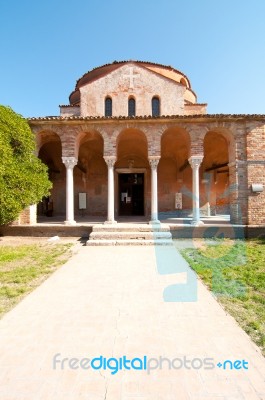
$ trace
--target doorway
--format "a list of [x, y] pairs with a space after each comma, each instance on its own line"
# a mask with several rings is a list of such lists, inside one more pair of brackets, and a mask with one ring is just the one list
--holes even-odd
[[119, 216], [144, 216], [144, 173], [119, 173], [119, 193]]

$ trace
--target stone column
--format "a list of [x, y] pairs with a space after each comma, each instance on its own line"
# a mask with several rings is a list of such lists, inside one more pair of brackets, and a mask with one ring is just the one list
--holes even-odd
[[74, 188], [73, 171], [74, 167], [77, 163], [77, 159], [74, 157], [62, 157], [62, 161], [64, 164], [66, 168], [66, 217], [65, 224], [68, 225], [73, 225], [77, 222], [74, 219]]
[[117, 159], [113, 156], [104, 157], [106, 163], [108, 167], [108, 212], [107, 221], [104, 222], [110, 224], [116, 223], [114, 216], [114, 194], [115, 196], [114, 189], [114, 165]]
[[148, 159], [151, 167], [151, 219], [150, 224], [157, 223], [161, 223], [158, 219], [158, 198], [157, 177], [157, 167], [160, 159], [161, 158], [156, 156]]
[[192, 192], [193, 208], [193, 212], [192, 225], [197, 226], [203, 225], [203, 223], [200, 219], [200, 208], [199, 203], [200, 205], [199, 186], [199, 168], [201, 163], [203, 159], [203, 156], [194, 156], [196, 155], [189, 157], [189, 162], [192, 168]]

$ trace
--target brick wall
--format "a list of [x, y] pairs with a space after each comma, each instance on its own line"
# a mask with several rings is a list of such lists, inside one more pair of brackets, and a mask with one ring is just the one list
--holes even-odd
[[[247, 179], [248, 188], [247, 186], [248, 204], [248, 225], [265, 225], [265, 125], [260, 123], [254, 123], [252, 124], [248, 124], [248, 130], [246, 138], [247, 142], [247, 174], [248, 180]], [[258, 193], [254, 193], [251, 188], [251, 184], [263, 184], [263, 192]]]
[[12, 223], [12, 225], [32, 225], [36, 224], [37, 220], [36, 207], [36, 205], [31, 205], [23, 210], [20, 214], [17, 220]]
[[[184, 114], [184, 94], [186, 90], [184, 86], [158, 74], [132, 64], [128, 64], [80, 88], [81, 98], [81, 116], [104, 116], [105, 112], [105, 98], [109, 95], [112, 99], [112, 112], [113, 116], [128, 116], [128, 99], [131, 95], [136, 101], [136, 115], [152, 115], [152, 110], [151, 105], [153, 96], [158, 96], [160, 99], [160, 115], [169, 115]], [[131, 86], [129, 76], [131, 73], [135, 77]]]
[[184, 109], [184, 114], [187, 115], [195, 115], [206, 114], [207, 106], [207, 104], [185, 104]]

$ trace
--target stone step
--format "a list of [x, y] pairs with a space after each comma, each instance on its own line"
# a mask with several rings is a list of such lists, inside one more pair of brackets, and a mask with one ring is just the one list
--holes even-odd
[[86, 242], [86, 246], [134, 246], [132, 245], [139, 246], [149, 246], [153, 245], [166, 246], [170, 246], [174, 245], [172, 239], [149, 240], [128, 239], [121, 239], [117, 240], [113, 239], [105, 239], [103, 240], [89, 240]]
[[93, 231], [89, 236], [89, 240], [99, 240], [112, 239], [116, 240], [123, 239], [127, 239], [148, 240], [171, 239], [172, 237], [171, 233], [170, 232], [158, 231], [153, 232], [137, 231], [102, 231], [94, 232], [94, 229]]
[[153, 224], [155, 225], [149, 224], [99, 224], [93, 226], [93, 232], [103, 232], [101, 231], [108, 232], [169, 232], [170, 230], [169, 226], [168, 225], [160, 224]]
[[99, 246], [134, 245], [140, 246], [161, 245], [173, 245], [172, 236], [169, 227], [170, 226], [158, 224], [150, 225], [152, 224], [101, 224], [97, 225], [94, 225], [88, 241], [86, 243], [87, 246]]

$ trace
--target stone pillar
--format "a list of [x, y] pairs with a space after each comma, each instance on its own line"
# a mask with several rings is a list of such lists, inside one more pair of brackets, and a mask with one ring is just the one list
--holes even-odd
[[203, 223], [200, 219], [200, 206], [199, 185], [199, 168], [201, 163], [204, 157], [199, 155], [197, 156], [194, 155], [189, 158], [189, 162], [192, 168], [192, 192], [193, 208], [193, 212], [192, 225], [197, 226], [203, 225]]
[[157, 168], [160, 158], [161, 157], [155, 156], [149, 158], [149, 162], [151, 167], [151, 219], [150, 223], [161, 223], [158, 219], [158, 198], [157, 177]]
[[66, 168], [66, 217], [65, 224], [68, 225], [73, 225], [77, 222], [74, 219], [74, 188], [73, 171], [74, 167], [77, 163], [77, 159], [74, 157], [62, 157], [62, 161], [64, 164]]
[[113, 156], [107, 156], [105, 157], [104, 158], [106, 163], [108, 167], [108, 212], [107, 221], [104, 222], [110, 224], [116, 223], [114, 216], [114, 195], [115, 197], [114, 188], [114, 165], [117, 159]]

